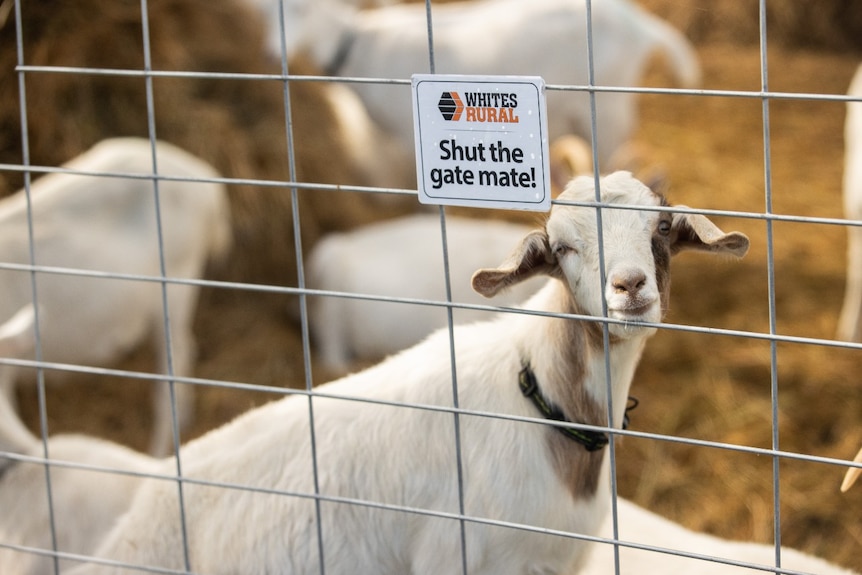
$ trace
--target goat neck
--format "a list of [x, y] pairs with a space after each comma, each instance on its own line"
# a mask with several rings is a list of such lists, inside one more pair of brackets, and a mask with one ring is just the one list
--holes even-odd
[[[605, 339], [601, 322], [594, 319], [525, 314], [519, 318], [519, 330], [523, 335], [520, 353], [522, 362], [531, 366], [541, 392], [546, 399], [560, 409], [568, 422], [604, 427], [608, 427], [608, 381], [607, 366], [611, 366], [610, 385], [614, 428], [621, 428], [634, 371], [651, 331], [644, 331], [641, 335], [624, 339], [608, 333], [608, 360], [605, 359]], [[567, 484], [574, 498], [592, 498], [598, 487], [605, 450], [590, 451], [549, 426], [547, 433], [548, 446], [558, 475]], [[559, 280], [551, 280], [525, 305], [527, 309], [557, 314], [584, 315], [572, 299], [564, 283]]]

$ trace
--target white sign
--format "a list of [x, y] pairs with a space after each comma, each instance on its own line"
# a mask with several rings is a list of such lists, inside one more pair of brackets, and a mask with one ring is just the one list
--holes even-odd
[[474, 76], [417, 74], [412, 76], [412, 88], [419, 202], [429, 204], [548, 211], [551, 204], [544, 81], [538, 77], [502, 76]]

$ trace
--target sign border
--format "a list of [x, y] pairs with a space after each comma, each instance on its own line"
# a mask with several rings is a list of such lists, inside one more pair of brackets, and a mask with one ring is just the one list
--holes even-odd
[[[424, 204], [533, 211], [549, 211], [551, 206], [550, 171], [549, 166], [547, 117], [545, 97], [545, 82], [540, 76], [485, 75], [417, 74], [413, 74], [411, 80], [414, 128], [414, 141], [416, 158], [417, 186], [419, 201]], [[426, 83], [441, 84], [490, 84], [498, 86], [507, 84], [533, 87], [537, 93], [541, 155], [541, 182], [542, 196], [535, 200], [518, 200], [453, 196], [429, 193], [425, 186], [425, 170], [426, 162], [423, 156], [422, 139], [422, 116], [419, 103], [419, 86]], [[493, 130], [464, 130], [470, 132], [493, 132]]]

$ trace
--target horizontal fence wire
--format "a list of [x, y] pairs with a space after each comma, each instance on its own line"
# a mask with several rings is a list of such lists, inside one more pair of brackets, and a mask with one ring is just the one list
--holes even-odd
[[[410, 87], [411, 79], [336, 76], [295, 75], [232, 73], [154, 70], [148, 71], [126, 69], [20, 65], [15, 68], [20, 72], [35, 72], [42, 73], [109, 76], [191, 79], [199, 78], [229, 80], [288, 82], [363, 84], [388, 85]], [[841, 94], [830, 94], [811, 92], [794, 92], [763, 90], [735, 90], [620, 86], [564, 84], [544, 84], [547, 91], [595, 93], [616, 93], [739, 98], [760, 100], [767, 99], [772, 100], [840, 102], [860, 101], [860, 98]]]
[[[45, 465], [46, 469], [74, 469], [176, 483], [255, 492], [327, 502], [454, 520], [463, 524], [481, 524], [677, 556], [773, 573], [799, 574], [780, 567], [779, 482], [778, 461], [796, 461], [845, 467], [862, 465], [847, 460], [781, 449], [777, 441], [777, 360], [774, 351], [779, 344], [797, 344], [862, 351], [862, 344], [830, 339], [781, 334], [776, 326], [773, 249], [771, 241], [767, 249], [770, 279], [769, 294], [770, 329], [768, 333], [736, 329], [669, 323], [638, 323], [656, 329], [767, 342], [772, 348], [770, 363], [774, 440], [769, 448], [626, 429], [561, 422], [462, 408], [458, 404], [457, 378], [454, 372], [454, 343], [453, 348], [453, 406], [429, 405], [329, 393], [312, 387], [308, 318], [304, 305], [301, 310], [306, 388], [300, 389], [170, 374], [171, 382], [206, 388], [220, 388], [308, 398], [310, 410], [315, 398], [335, 399], [358, 404], [372, 404], [450, 414], [457, 420], [466, 416], [601, 432], [622, 438], [630, 438], [772, 458], [774, 463], [776, 565], [760, 565], [719, 557], [588, 534], [573, 533], [465, 514], [463, 500], [458, 514], [333, 495], [318, 492], [287, 492], [225, 482], [199, 480], [176, 471], [146, 473], [50, 458], [47, 447], [43, 457], [0, 451], [0, 458], [23, 464]], [[160, 276], [115, 273], [41, 265], [0, 262], [0, 270], [35, 274], [37, 278], [42, 274], [155, 283], [162, 286], [181, 285], [242, 292], [312, 297], [342, 298], [447, 309], [450, 339], [454, 337], [452, 311], [457, 309], [563, 318], [596, 323], [602, 326], [632, 324], [621, 320], [577, 314], [558, 314], [505, 306], [472, 304], [455, 301], [447, 289], [447, 300], [437, 300], [307, 288], [302, 275], [303, 253], [298, 246], [299, 278], [297, 287], [173, 277], [163, 272]], [[768, 107], [772, 101], [816, 101], [843, 104], [855, 99], [841, 95], [771, 91], [766, 84], [766, 26], [762, 23], [760, 47], [764, 65], [763, 86], [758, 90], [715, 90], [547, 84], [547, 91], [738, 98], [762, 101], [765, 112], [765, 189], [771, 189]], [[44, 74], [103, 75], [117, 77], [232, 80], [285, 83], [298, 82], [410, 85], [410, 79], [291, 75], [285, 65], [282, 74], [265, 74], [119, 69], [25, 65], [21, 54], [16, 71], [22, 80], [29, 75]], [[0, 163], [0, 171], [19, 172], [29, 177], [46, 174], [74, 174], [139, 180], [201, 182], [278, 188], [295, 195], [299, 191], [338, 191], [346, 194], [417, 195], [416, 190], [253, 178], [188, 178], [159, 173], [145, 174], [77, 171], [62, 167], [30, 165], [26, 155], [23, 164]], [[761, 221], [767, 226], [777, 223], [862, 227], [862, 222], [841, 218], [773, 213], [766, 197], [764, 211], [747, 211], [611, 205], [553, 200], [552, 204], [693, 214]], [[157, 382], [166, 378], [163, 374], [44, 361], [0, 358], [0, 365], [33, 370], [85, 374]], [[180, 571], [146, 566], [128, 566], [101, 559], [49, 549], [22, 546], [0, 541], [0, 548], [62, 560], [83, 561], [127, 567], [144, 573], [194, 574], [193, 564]], [[289, 155], [302, 143], [293, 143], [290, 125], [286, 126]], [[294, 229], [298, 230], [303, 221], [299, 210], [294, 210]], [[327, 540], [319, 532], [322, 558], [326, 555]], [[444, 259], [456, 246], [449, 246], [443, 235]], [[760, 0], [762, 21], [765, 17], [765, 0]], [[448, 267], [441, 272], [449, 286]], [[165, 295], [165, 318], [171, 316]], [[441, 209], [441, 225], [445, 228], [446, 215]], [[462, 563], [466, 575], [466, 558]]]
[[[862, 343], [830, 339], [767, 333], [705, 326], [680, 324], [669, 322], [656, 323], [570, 313], [557, 313], [518, 307], [416, 298], [343, 291], [214, 280], [151, 276], [69, 268], [23, 264], [0, 263], [0, 270], [22, 271], [69, 276], [172, 284], [251, 292], [328, 297], [434, 307], [529, 315], [556, 318], [563, 318], [608, 325], [637, 325], [663, 330], [728, 336], [780, 343], [804, 344], [856, 350], [862, 349]], [[16, 361], [8, 360], [10, 364]]]
[[[152, 180], [242, 185], [303, 190], [333, 191], [366, 194], [417, 196], [416, 190], [307, 182], [240, 178], [215, 177], [209, 178], [175, 176], [164, 174], [134, 174], [119, 172], [100, 172], [48, 166], [26, 166], [0, 163], [0, 171], [23, 172], [35, 174], [70, 174], [130, 179], [135, 180]], [[581, 202], [569, 200], [551, 199], [551, 205], [594, 207], [610, 209], [656, 212], [698, 214], [708, 216], [747, 219], [773, 222], [836, 225], [843, 227], [862, 227], [862, 222], [853, 219], [810, 216], [787, 214], [701, 208], [696, 209], [679, 206], [657, 206], [653, 207], [630, 205], [618, 203], [610, 204], [599, 201], [591, 202]]]
[[[759, 456], [775, 456], [790, 460], [854, 467], [862, 467], [862, 463], [856, 463], [841, 459], [767, 448], [759, 448], [752, 446], [625, 429], [549, 420], [535, 417], [527, 417], [501, 413], [436, 405], [394, 401], [343, 394], [334, 394], [315, 389], [307, 390], [216, 379], [180, 376], [172, 376], [176, 382], [204, 387], [241, 390], [288, 396], [301, 396], [340, 400], [353, 403], [363, 403], [443, 413], [480, 417], [574, 429], [604, 432], [622, 437], [640, 438], [700, 447], [707, 447]], [[5, 359], [0, 359], [0, 365], [74, 373], [153, 381], [159, 381], [165, 377], [161, 374], [42, 361]], [[44, 462], [45, 459], [16, 453], [0, 451], [3, 457], [19, 461]], [[96, 469], [100, 467], [65, 461], [61, 465], [68, 468]]]

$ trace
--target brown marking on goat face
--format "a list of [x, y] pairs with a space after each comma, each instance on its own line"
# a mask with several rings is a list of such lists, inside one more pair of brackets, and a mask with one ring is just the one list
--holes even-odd
[[[663, 318], [668, 309], [669, 304], [670, 282], [670, 264], [671, 258], [670, 235], [660, 233], [659, 228], [662, 222], [666, 222], [669, 226], [672, 222], [672, 214], [665, 212], [660, 213], [656, 228], [653, 232], [651, 244], [656, 277], [655, 278], [660, 297], [661, 309]], [[662, 194], [657, 194], [661, 201], [660, 206], [669, 206], [669, 204]]]
[[[588, 359], [604, 353], [602, 324], [598, 322], [567, 319], [550, 319], [551, 341], [556, 342], [557, 348], [553, 355], [559, 359], [554, 366], [546, 366], [545, 377], [553, 378], [560, 383], [555, 385], [540, 381], [543, 392], [551, 390], [557, 394], [547, 398], [560, 407], [569, 421], [605, 427], [608, 422], [606, 407], [589, 396], [584, 385]], [[566, 485], [575, 499], [590, 499], [597, 492], [604, 450], [589, 452], [584, 447], [550, 426], [547, 430], [547, 446], [554, 469], [561, 482]], [[557, 295], [560, 299], [559, 306], [554, 308], [572, 314], [583, 314], [561, 281]], [[618, 339], [611, 337], [612, 347]]]

